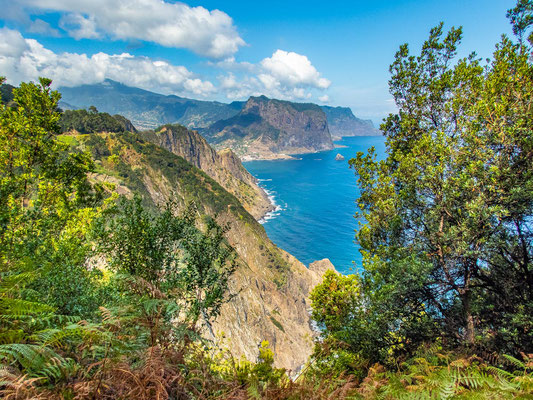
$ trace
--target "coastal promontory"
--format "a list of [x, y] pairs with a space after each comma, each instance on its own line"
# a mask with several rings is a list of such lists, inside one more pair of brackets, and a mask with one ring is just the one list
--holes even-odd
[[333, 149], [333, 145], [325, 113], [319, 106], [309, 103], [300, 103], [271, 99], [264, 96], [250, 97], [240, 112], [234, 117], [216, 122], [207, 129], [201, 132], [216, 148], [229, 147], [240, 156], [249, 159], [266, 159], [289, 158], [289, 154], [302, 153], [308, 153]]

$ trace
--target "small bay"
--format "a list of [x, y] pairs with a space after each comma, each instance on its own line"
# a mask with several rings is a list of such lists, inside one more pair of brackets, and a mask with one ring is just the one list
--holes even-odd
[[[369, 147], [374, 146], [379, 156], [384, 157], [385, 139], [381, 136], [370, 136], [366, 137], [346, 137], [335, 143], [343, 147], [323, 152], [299, 155], [297, 160], [256, 161], [245, 162], [244, 166], [255, 176], [277, 206], [276, 210], [268, 215], [263, 221], [265, 229], [272, 241], [307, 265], [315, 260], [329, 258], [340, 273], [348, 274], [361, 267], [362, 258], [355, 240], [355, 231], [358, 225], [354, 215], [357, 210], [356, 200], [359, 194], [354, 170], [349, 168], [348, 161], [360, 151], [366, 152]], [[341, 161], [335, 159], [338, 153], [345, 159]]]

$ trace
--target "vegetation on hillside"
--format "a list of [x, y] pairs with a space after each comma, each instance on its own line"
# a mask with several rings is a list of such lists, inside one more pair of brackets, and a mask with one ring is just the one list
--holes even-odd
[[117, 115], [111, 116], [110, 114], [103, 112], [98, 112], [95, 106], [90, 106], [88, 111], [83, 109], [77, 110], [67, 110], [62, 113], [59, 123], [62, 132], [77, 132], [82, 134], [86, 134], [104, 132], [127, 132], [125, 131], [135, 132], [136, 130], [131, 122], [121, 115]]

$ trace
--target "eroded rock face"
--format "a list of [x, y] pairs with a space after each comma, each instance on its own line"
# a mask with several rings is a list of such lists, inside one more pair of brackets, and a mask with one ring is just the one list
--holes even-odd
[[[264, 229], [243, 207], [238, 200], [207, 174], [181, 157], [134, 134], [119, 134], [112, 136], [102, 135], [108, 149], [119, 149], [117, 155], [123, 163], [130, 167], [127, 174], [120, 175], [113, 171], [95, 176], [94, 180], [105, 181], [113, 180], [115, 191], [121, 190], [130, 193], [134, 190], [142, 195], [144, 203], [150, 206], [162, 205], [171, 198], [179, 205], [184, 205], [189, 201], [194, 201], [200, 213], [214, 217], [223, 225], [229, 224], [230, 228], [226, 235], [227, 241], [236, 249], [238, 267], [230, 282], [230, 293], [235, 296], [223, 306], [220, 315], [210, 329], [206, 328], [205, 333], [215, 340], [219, 332], [225, 332], [227, 348], [238, 358], [243, 355], [252, 360], [256, 360], [260, 341], [268, 340], [275, 355], [275, 365], [295, 372], [307, 361], [312, 349], [313, 332], [309, 315], [310, 304], [308, 298], [309, 292], [320, 280], [320, 268], [316, 271], [311, 270], [270, 241]], [[162, 141], [169, 140], [168, 146], [190, 158], [200, 165], [208, 161], [233, 164], [230, 152], [217, 161], [217, 154], [209, 152], [211, 159], [206, 156], [197, 157], [199, 149], [188, 147], [198, 140], [195, 134], [183, 132], [184, 140], [171, 140], [171, 134], [161, 136]], [[114, 168], [112, 164], [106, 164], [107, 168]]]
[[229, 149], [223, 149], [217, 153], [207, 142], [203, 137], [196, 132], [179, 125], [167, 125], [157, 132], [143, 132], [141, 136], [155, 144], [177, 155], [182, 157], [196, 167], [202, 170], [238, 199], [247, 211], [258, 220], [274, 208], [264, 190], [259, 187], [256, 180], [243, 166], [239, 158]]
[[325, 114], [320, 107], [314, 104], [295, 103], [267, 98], [263, 96], [258, 97], [250, 97], [239, 114], [229, 119], [217, 122], [202, 133], [216, 146], [230, 147], [240, 156], [245, 156], [249, 158], [266, 159], [279, 158], [279, 155], [314, 152], [332, 149], [333, 145]]
[[315, 286], [321, 282], [324, 275], [328, 270], [338, 273], [334, 266], [328, 258], [323, 259], [315, 261], [309, 265], [309, 271], [313, 274], [313, 286]]
[[379, 135], [380, 131], [376, 129], [371, 120], [363, 120], [355, 117], [350, 108], [346, 107], [339, 107], [321, 106], [322, 109], [326, 114], [331, 135], [335, 137], [356, 136], [372, 136]]

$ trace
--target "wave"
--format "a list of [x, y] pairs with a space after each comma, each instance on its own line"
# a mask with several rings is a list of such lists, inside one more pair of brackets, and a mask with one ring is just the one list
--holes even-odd
[[[282, 206], [276, 202], [276, 192], [269, 190], [263, 186], [261, 186], [265, 192], [271, 204], [274, 208], [274, 210], [268, 212], [258, 221], [260, 224], [264, 224], [280, 215], [282, 210], [284, 210]], [[272, 181], [272, 179], [262, 179], [261, 182]]]

